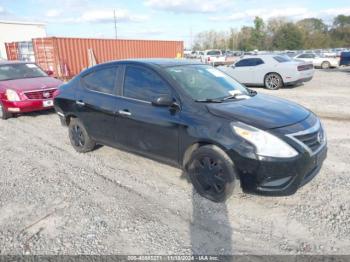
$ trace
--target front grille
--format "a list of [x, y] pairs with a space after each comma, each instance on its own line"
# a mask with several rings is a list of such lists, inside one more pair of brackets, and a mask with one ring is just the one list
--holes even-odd
[[299, 135], [295, 135], [294, 137], [305, 145], [313, 152], [314, 152], [320, 148], [320, 147], [324, 142], [324, 133], [321, 127], [318, 130], [310, 133]]
[[25, 95], [28, 99], [33, 100], [51, 99], [53, 98], [53, 93], [57, 90], [55, 89], [48, 89], [50, 90], [46, 90], [34, 91], [26, 92]]

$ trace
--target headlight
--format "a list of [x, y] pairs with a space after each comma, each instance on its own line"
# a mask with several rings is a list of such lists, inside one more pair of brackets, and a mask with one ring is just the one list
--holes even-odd
[[20, 101], [19, 95], [14, 90], [8, 89], [7, 88], [6, 93], [7, 100], [13, 102]]
[[230, 124], [231, 125], [235, 133], [253, 144], [256, 148], [256, 154], [262, 156], [284, 158], [289, 158], [297, 156], [298, 152], [288, 144], [277, 137], [269, 133], [256, 128], [245, 124], [240, 122], [235, 122]]

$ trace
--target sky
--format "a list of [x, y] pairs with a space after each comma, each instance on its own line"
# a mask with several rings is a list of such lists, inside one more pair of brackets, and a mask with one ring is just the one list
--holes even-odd
[[115, 38], [115, 32], [113, 12], [116, 11], [117, 25], [117, 37], [121, 39], [151, 39], [174, 40], [184, 40], [186, 46], [190, 46], [198, 32], [209, 30], [227, 31], [231, 28], [239, 29], [244, 25], [251, 25], [255, 16], [259, 16], [267, 20], [271, 18], [284, 16], [291, 20], [296, 20], [308, 17], [322, 18], [327, 23], [331, 23], [333, 17], [339, 14], [350, 15], [350, 0], [333, 0], [329, 1], [313, 0], [202, 0], [130, 0], [126, 1], [108, 0], [0, 0], [0, 20], [13, 20], [42, 22], [46, 23], [47, 33], [50, 36], [109, 38]]

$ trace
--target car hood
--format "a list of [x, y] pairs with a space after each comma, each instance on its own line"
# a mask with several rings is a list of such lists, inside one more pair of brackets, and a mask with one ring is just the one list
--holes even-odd
[[40, 77], [36, 78], [32, 78], [20, 79], [12, 80], [0, 81], [0, 86], [7, 89], [8, 88], [17, 91], [18, 93], [23, 92], [34, 90], [42, 89], [55, 88], [62, 84], [63, 82], [54, 78], [50, 77]]
[[249, 99], [212, 104], [207, 104], [207, 107], [210, 113], [234, 121], [239, 121], [264, 130], [282, 127], [294, 124], [303, 120], [309, 117], [310, 111], [299, 105], [290, 101], [272, 96], [260, 94], [257, 95]]

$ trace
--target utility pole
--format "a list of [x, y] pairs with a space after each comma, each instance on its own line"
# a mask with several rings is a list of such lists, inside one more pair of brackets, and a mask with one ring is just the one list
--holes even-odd
[[119, 38], [118, 37], [117, 32], [117, 21], [116, 10], [115, 9], [113, 10], [114, 16], [114, 23], [115, 35], [115, 39]]
[[190, 28], [190, 48], [192, 51], [193, 45], [193, 39], [192, 36], [193, 38], [192, 33], [192, 25]]

